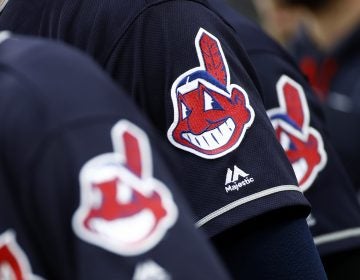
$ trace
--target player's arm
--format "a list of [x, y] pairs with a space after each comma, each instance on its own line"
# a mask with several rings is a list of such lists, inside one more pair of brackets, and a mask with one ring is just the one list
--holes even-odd
[[213, 242], [219, 254], [224, 260], [235, 279], [263, 279], [266, 277], [273, 279], [326, 279], [324, 269], [314, 244], [313, 239], [306, 222], [304, 218], [274, 212], [266, 214], [230, 229], [214, 237]]
[[[112, 58], [114, 63], [120, 56], [126, 60], [125, 65], [132, 65], [133, 72], [120, 66], [115, 76], [118, 82], [131, 89], [131, 93], [156, 126], [168, 140], [178, 161], [169, 163], [183, 190], [194, 209], [196, 225], [207, 232], [210, 237], [217, 236], [238, 248], [247, 242], [255, 248], [260, 244], [271, 244], [281, 247], [280, 235], [289, 236], [287, 248], [280, 253], [295, 262], [297, 256], [291, 248], [295, 248], [299, 238], [309, 254], [302, 255], [302, 261], [308, 262], [312, 272], [320, 279], [324, 277], [321, 265], [308, 229], [305, 224], [306, 210], [302, 195], [299, 191], [292, 169], [276, 139], [262, 103], [261, 97], [249, 76], [246, 67], [247, 63], [246, 56], [230, 28], [223, 23], [220, 18], [200, 4], [189, 1], [172, 1], [148, 9], [129, 29], [128, 33], [120, 40]], [[242, 240], [225, 231], [237, 232], [237, 226], [255, 217], [264, 217], [262, 222], [268, 234], [259, 234], [256, 241], [246, 237]], [[231, 256], [232, 262], [236, 263], [238, 272], [243, 270], [241, 256], [224, 250], [224, 255]], [[235, 133], [225, 131], [224, 120], [234, 121], [232, 128]], [[278, 209], [271, 223], [265, 222], [267, 214]], [[268, 258], [269, 268], [271, 263], [277, 266], [282, 258]], [[290, 274], [302, 277], [295, 272], [299, 267], [294, 265]], [[249, 246], [244, 255], [252, 255]], [[225, 133], [229, 138], [227, 143]], [[265, 267], [263, 273], [267, 273]]]
[[[106, 278], [137, 279], [148, 273], [164, 278], [228, 279], [227, 273], [202, 235], [194, 229], [187, 206], [175, 188], [175, 183], [155, 147], [161, 145], [146, 120], [121, 90], [117, 88], [103, 72], [88, 59], [73, 50], [51, 43], [17, 37], [0, 46], [0, 59], [12, 73], [5, 83], [0, 83], [5, 94], [1, 95], [0, 115], [7, 117], [0, 128], [2, 132], [0, 139], [4, 145], [4, 161], [7, 167], [7, 175], [12, 184], [18, 207], [22, 210], [29, 231], [41, 254], [48, 279], [99, 279]], [[176, 255], [168, 254], [176, 251]]]
[[[312, 205], [312, 212], [308, 219], [308, 223], [326, 270], [327, 276], [337, 278], [338, 271], [345, 271], [349, 274], [356, 275], [354, 263], [359, 254], [359, 208], [355, 193], [349, 179], [330, 142], [327, 132], [327, 127], [337, 122], [339, 118], [329, 118], [325, 122], [322, 108], [308, 82], [300, 72], [290, 55], [271, 39], [256, 25], [241, 17], [231, 9], [224, 5], [218, 10], [226, 15], [238, 34], [243, 40], [251, 61], [254, 65], [259, 76], [261, 85], [264, 90], [264, 103], [277, 135], [293, 166], [302, 190]], [[341, 204], [342, 212], [334, 211], [326, 205]], [[306, 162], [305, 169], [298, 169], [300, 161]], [[217, 0], [213, 0], [213, 5], [220, 7]], [[324, 199], [323, 194], [325, 190], [328, 196]], [[351, 235], [343, 234], [352, 231]], [[343, 265], [347, 266], [346, 270]]]

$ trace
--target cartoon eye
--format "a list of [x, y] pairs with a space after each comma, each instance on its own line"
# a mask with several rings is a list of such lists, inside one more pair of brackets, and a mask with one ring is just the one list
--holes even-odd
[[191, 112], [185, 104], [181, 102], [182, 114], [182, 119], [186, 119], [190, 114]]
[[280, 138], [279, 140], [281, 141], [279, 141], [284, 150], [286, 151], [290, 149], [290, 145], [291, 141], [289, 137], [286, 133], [282, 133], [280, 134]]
[[212, 110], [217, 109], [222, 109], [222, 108], [218, 102], [208, 93], [205, 90], [204, 95], [204, 111]]
[[285, 151], [294, 150], [296, 149], [296, 147], [288, 135], [289, 134], [283, 133], [281, 133], [280, 136], [280, 143], [283, 148]]

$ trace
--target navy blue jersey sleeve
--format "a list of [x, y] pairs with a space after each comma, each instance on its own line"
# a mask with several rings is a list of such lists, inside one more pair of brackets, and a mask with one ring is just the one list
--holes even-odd
[[15, 37], [0, 44], [1, 77], [0, 114], [4, 120], [0, 127], [0, 140], [2, 144], [2, 163], [5, 167], [8, 186], [25, 221], [31, 237], [35, 239], [48, 279], [141, 279], [145, 275], [162, 279], [228, 279], [227, 274], [204, 238], [193, 226], [191, 214], [175, 187], [175, 183], [161, 158], [164, 154], [153, 149], [161, 144], [137, 109], [89, 59], [74, 51], [52, 43]]
[[329, 133], [335, 148], [355, 187], [359, 192], [360, 184], [360, 178], [358, 170], [359, 162], [358, 144], [360, 137], [360, 130], [358, 125], [360, 102], [359, 96], [360, 84], [357, 78], [360, 67], [360, 56], [358, 51], [360, 44], [360, 25], [355, 25], [341, 40], [332, 46], [332, 48], [325, 52], [317, 47], [306, 28], [302, 28], [288, 48], [294, 56], [302, 72], [307, 76], [315, 94], [319, 96], [324, 107], [325, 114], [329, 124]]
[[265, 111], [261, 97], [249, 74], [247, 57], [232, 30], [213, 12], [197, 1], [164, 1], [148, 7], [137, 17], [118, 41], [108, 61], [107, 69], [120, 84], [126, 88], [167, 140], [169, 148], [177, 160], [168, 163], [172, 171], [181, 182], [181, 186], [195, 213], [197, 226], [205, 229], [211, 237], [228, 228], [251, 218], [278, 208], [303, 209], [306, 214], [307, 203], [299, 189], [294, 174], [284, 153], [277, 141]]
[[[277, 90], [277, 97], [268, 103], [269, 115], [275, 127], [279, 140], [283, 140], [282, 144], [297, 174], [300, 185], [312, 205], [312, 211], [309, 221], [316, 243], [322, 254], [333, 253], [339, 250], [346, 250], [360, 245], [360, 212], [359, 205], [356, 199], [356, 193], [337, 155], [327, 137], [323, 120], [316, 114], [318, 106], [313, 98], [308, 96], [313, 96], [310, 87], [299, 73], [279, 62], [275, 63], [277, 59], [270, 56], [254, 55], [254, 59], [258, 63], [266, 61], [280, 67], [271, 69], [274, 80], [266, 82], [265, 76], [269, 77], [270, 69], [263, 68], [259, 70], [264, 82], [264, 86], [273, 90], [273, 98]], [[291, 84], [296, 91], [303, 99], [296, 105], [294, 96], [286, 106], [298, 105], [309, 118], [308, 125], [309, 134], [307, 140], [301, 140], [304, 144], [312, 138], [317, 144], [317, 149], [311, 151], [309, 144], [301, 153], [300, 148], [301, 142], [296, 145], [300, 155], [295, 156], [284, 140], [289, 135], [290, 145], [298, 140], [295, 131], [283, 130], [284, 126], [279, 121], [278, 108], [284, 108], [284, 103], [280, 105], [282, 92], [279, 85], [283, 87], [285, 96], [289, 92], [286, 87]], [[299, 157], [307, 162], [306, 168], [299, 168]], [[328, 207], [328, 205], [342, 205], [340, 212]], [[275, 79], [282, 79], [288, 81], [281, 85], [281, 81], [274, 83]], [[279, 104], [274, 106], [269, 105], [276, 100]], [[287, 113], [291, 120], [296, 117]]]
[[205, 1], [145, 1], [141, 0], [123, 1], [77, 1], [65, 0], [41, 2], [31, 14], [41, 15], [30, 18], [31, 23], [22, 26], [12, 14], [25, 15], [27, 5], [20, 0], [13, 0], [4, 10], [0, 18], [0, 26], [22, 33], [30, 33], [65, 41], [87, 52], [132, 96], [167, 141], [162, 148], [170, 151], [176, 160], [167, 162], [184, 191], [195, 213], [197, 226], [205, 228], [211, 236], [252, 217], [283, 207], [307, 211], [307, 202], [299, 191], [294, 174], [280, 146], [276, 140], [266, 115], [253, 71], [239, 42], [228, 25], [219, 17], [205, 6]]
[[224, 259], [231, 272], [234, 279], [249, 279], [260, 280], [267, 277], [273, 279], [287, 279], [292, 280], [309, 279], [314, 280], [327, 279], [319, 254], [315, 247], [312, 236], [304, 218], [295, 218], [294, 215], [278, 215], [278, 213], [272, 213], [233, 228], [221, 235], [215, 237], [213, 241], [219, 253]]
[[[231, 16], [227, 17], [238, 33], [239, 37], [243, 39], [245, 48], [259, 76], [259, 80], [264, 91], [264, 103], [271, 121], [275, 129], [276, 135], [283, 147], [295, 171], [300, 187], [312, 205], [312, 211], [308, 219], [308, 223], [311, 229], [316, 244], [322, 256], [329, 254], [356, 248], [360, 245], [360, 211], [353, 186], [330, 142], [326, 127], [332, 124], [325, 122], [324, 114], [319, 102], [309, 84], [299, 70], [289, 54], [267, 36], [256, 26], [248, 21], [235, 16], [229, 12]], [[343, 210], [339, 211], [328, 205], [337, 205]]]

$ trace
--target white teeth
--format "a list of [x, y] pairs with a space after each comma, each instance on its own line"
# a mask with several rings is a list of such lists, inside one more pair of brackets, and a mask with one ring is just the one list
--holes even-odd
[[92, 229], [93, 229], [105, 238], [121, 243], [133, 243], [143, 239], [150, 233], [156, 222], [156, 220], [153, 213], [146, 209], [133, 216], [110, 221], [98, 218], [95, 218], [90, 221], [90, 225]]
[[[308, 165], [305, 159], [301, 159], [291, 164], [295, 173], [296, 177], [299, 183], [302, 180], [305, 175], [307, 170], [308, 170]], [[285, 133], [281, 133], [280, 136], [280, 143], [285, 151], [289, 151], [291, 142], [289, 136]]]
[[184, 138], [189, 142], [191, 142], [189, 136], [188, 137], [187, 133], [183, 133], [182, 136]]
[[218, 127], [212, 130], [204, 132], [204, 133], [197, 135], [190, 133], [182, 133], [182, 137], [194, 145], [202, 149], [207, 150], [213, 150], [221, 147], [227, 144], [233, 134], [235, 129], [235, 125], [234, 121], [229, 117], [225, 122]]
[[302, 180], [305, 175], [307, 170], [308, 170], [308, 166], [305, 159], [301, 159], [296, 162], [292, 164], [293, 169], [295, 173], [296, 177], [299, 183]]
[[119, 184], [118, 182], [117, 189], [116, 197], [118, 202], [124, 204], [128, 203], [131, 201], [133, 193], [133, 191], [129, 185], [123, 183]]
[[100, 208], [102, 204], [102, 200], [103, 200], [101, 191], [96, 188], [94, 188], [89, 197], [90, 201], [90, 203], [91, 207], [95, 209]]
[[285, 133], [282, 132], [280, 135], [280, 143], [283, 148], [285, 151], [289, 150], [290, 146], [290, 140], [289, 136]]

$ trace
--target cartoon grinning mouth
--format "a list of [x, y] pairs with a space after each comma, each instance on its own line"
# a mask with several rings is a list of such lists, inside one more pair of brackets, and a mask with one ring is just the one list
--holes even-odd
[[156, 220], [153, 213], [149, 210], [146, 209], [130, 217], [109, 221], [103, 219], [97, 218], [92, 219], [90, 223], [91, 228], [105, 236], [110, 240], [115, 240], [120, 243], [124, 243], [127, 244], [139, 242], [145, 238], [149, 235], [156, 224]]
[[204, 150], [212, 150], [217, 149], [227, 144], [231, 138], [235, 130], [236, 125], [232, 119], [228, 118], [226, 121], [216, 128], [205, 132], [201, 134], [197, 135], [193, 134], [189, 132], [185, 132], [181, 134], [182, 137], [192, 144]]
[[305, 175], [308, 169], [308, 165], [305, 159], [303, 158], [297, 161], [292, 163], [292, 166], [296, 176], [298, 182], [301, 182]]
[[[301, 182], [304, 177], [305, 176], [308, 169], [308, 165], [305, 159], [304, 158], [300, 158], [300, 159], [291, 162], [292, 166], [296, 176], [298, 182]], [[289, 137], [286, 133], [281, 133], [280, 136], [280, 142], [283, 148], [286, 152], [290, 150], [291, 142], [290, 138]]]

